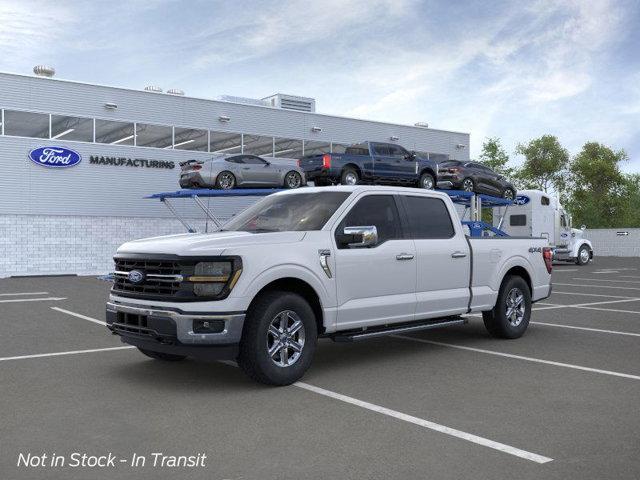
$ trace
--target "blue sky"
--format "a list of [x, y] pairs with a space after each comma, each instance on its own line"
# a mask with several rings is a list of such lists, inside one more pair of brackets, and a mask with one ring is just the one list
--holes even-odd
[[623, 170], [640, 171], [640, 0], [490, 1], [339, 0], [301, 1], [178, 1], [164, 0], [71, 2], [0, 0], [0, 71], [30, 73], [34, 64], [54, 64], [59, 78], [137, 88], [150, 84], [184, 89], [188, 95], [212, 98], [222, 94], [259, 97], [281, 92], [315, 97], [319, 112], [409, 124], [425, 120], [431, 127], [471, 132], [471, 156], [477, 155], [485, 136], [499, 136], [511, 154], [516, 144], [546, 133], [554, 134], [574, 154], [586, 141], [595, 140], [628, 152], [630, 158]]

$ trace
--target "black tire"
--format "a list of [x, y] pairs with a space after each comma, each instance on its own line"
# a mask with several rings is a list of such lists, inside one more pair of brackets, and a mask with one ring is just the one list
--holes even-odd
[[575, 261], [576, 264], [582, 266], [587, 264], [591, 261], [590, 251], [589, 247], [585, 245], [582, 245], [579, 250], [576, 258]]
[[461, 187], [460, 185], [461, 190], [466, 191], [475, 192], [475, 182], [470, 178], [465, 178], [461, 183]]
[[514, 190], [512, 188], [508, 187], [506, 188], [505, 188], [502, 194], [502, 196], [504, 199], [513, 200], [515, 199], [516, 194]]
[[[522, 277], [518, 276], [507, 276], [503, 281], [499, 292], [495, 307], [490, 311], [483, 312], [483, 320], [486, 328], [491, 335], [498, 338], [513, 339], [521, 337], [525, 332], [529, 324], [531, 313], [531, 293], [528, 285]], [[519, 292], [522, 296], [523, 314], [518, 323], [518, 314], [516, 313], [511, 319], [507, 317], [507, 302], [513, 291]]]
[[[235, 176], [231, 172], [227, 171], [223, 171], [217, 175], [215, 184], [216, 188], [225, 190], [229, 189], [233, 189], [237, 184]], [[230, 183], [227, 183], [227, 177]]]
[[[347, 167], [342, 171], [341, 178], [341, 185], [357, 185], [360, 181], [360, 177], [358, 173], [355, 169], [351, 167]], [[355, 176], [355, 183], [351, 182], [350, 178], [353, 178], [350, 176]]]
[[173, 362], [178, 361], [184, 360], [187, 356], [181, 355], [169, 354], [167, 353], [148, 350], [137, 347], [140, 352], [149, 357], [154, 359]]
[[[289, 385], [300, 379], [308, 369], [314, 356], [317, 340], [317, 329], [315, 317], [313, 311], [305, 299], [295, 293], [283, 291], [271, 291], [262, 294], [253, 301], [247, 313], [240, 345], [239, 355], [237, 360], [240, 367], [249, 377], [261, 383], [269, 385]], [[304, 338], [301, 351], [295, 362], [288, 366], [278, 366], [275, 356], [280, 354], [269, 355], [269, 327], [282, 312], [293, 312], [302, 323], [303, 327]], [[287, 348], [287, 352], [294, 352], [291, 358], [295, 355], [295, 350]], [[275, 341], [271, 347], [277, 346]], [[282, 357], [278, 356], [278, 360], [282, 361]]]
[[421, 176], [418, 185], [419, 188], [431, 190], [435, 189], [436, 183], [435, 179], [433, 175], [425, 172]]
[[[293, 170], [286, 173], [284, 183], [284, 187], [288, 189], [294, 189], [298, 188], [302, 186], [302, 176], [297, 171]], [[290, 180], [290, 177], [294, 177], [294, 180]]]

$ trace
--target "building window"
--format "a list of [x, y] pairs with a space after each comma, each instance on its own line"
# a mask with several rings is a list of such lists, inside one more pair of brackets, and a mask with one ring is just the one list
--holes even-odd
[[244, 134], [243, 136], [244, 140], [243, 145], [243, 153], [248, 154], [258, 155], [265, 156], [273, 156], [273, 137], [267, 137], [254, 135], [250, 135]]
[[242, 153], [242, 135], [234, 133], [210, 131], [210, 153], [229, 154]]
[[98, 143], [125, 145], [134, 145], [134, 123], [95, 119], [95, 141]]
[[51, 139], [57, 139], [87, 142], [93, 142], [93, 119], [67, 116], [53, 115], [51, 117]]
[[290, 139], [280, 138], [274, 138], [275, 147], [274, 152], [274, 157], [288, 158], [292, 158], [297, 159], [303, 157], [303, 141], [301, 140]]
[[344, 154], [346, 149], [349, 145], [345, 144], [337, 143], [332, 143], [331, 146], [331, 153], [342, 154]]
[[172, 147], [173, 137], [173, 131], [172, 127], [158, 125], [137, 123], [136, 126], [136, 146], [163, 148]]
[[37, 138], [49, 138], [49, 126], [50, 116], [47, 114], [43, 114], [8, 110], [4, 110], [4, 131], [5, 135]]
[[311, 155], [315, 155], [327, 153], [331, 153], [331, 146], [330, 142], [313, 141], [305, 140], [304, 143], [304, 156]]
[[188, 150], [201, 151], [205, 152], [208, 151], [208, 132], [204, 130], [191, 129], [176, 127], [174, 135], [174, 142], [173, 149]]

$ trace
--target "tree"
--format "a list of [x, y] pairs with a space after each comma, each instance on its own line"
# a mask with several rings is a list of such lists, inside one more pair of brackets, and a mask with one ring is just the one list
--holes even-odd
[[638, 179], [630, 176], [626, 178], [620, 170], [619, 163], [628, 159], [624, 150], [614, 151], [610, 148], [597, 142], [588, 142], [583, 147], [579, 154], [575, 156], [570, 165], [571, 195], [569, 202], [570, 209], [574, 216], [576, 224], [585, 224], [595, 227], [613, 227], [622, 226], [625, 221], [625, 216], [630, 215], [633, 210], [633, 205], [629, 203], [629, 199], [638, 191]]
[[567, 169], [569, 162], [569, 154], [567, 150], [563, 148], [556, 137], [552, 135], [544, 135], [539, 138], [531, 140], [526, 144], [519, 144], [516, 149], [516, 153], [523, 155], [525, 159], [524, 163], [517, 173], [520, 181], [526, 188], [535, 188], [543, 190], [547, 193], [551, 187], [559, 194], [565, 189], [566, 184], [565, 180]]
[[485, 139], [479, 159], [481, 163], [498, 173], [507, 177], [512, 177], [515, 169], [507, 165], [510, 159], [509, 156], [503, 147], [498, 137], [490, 137]]

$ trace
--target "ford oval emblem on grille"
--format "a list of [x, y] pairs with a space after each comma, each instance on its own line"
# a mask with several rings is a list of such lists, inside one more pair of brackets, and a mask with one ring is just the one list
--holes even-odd
[[133, 284], [140, 284], [145, 280], [145, 276], [144, 272], [137, 270], [133, 270], [129, 272], [128, 277], [129, 282]]

